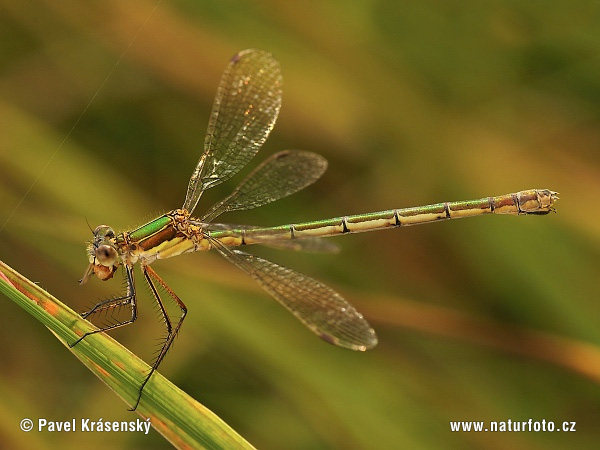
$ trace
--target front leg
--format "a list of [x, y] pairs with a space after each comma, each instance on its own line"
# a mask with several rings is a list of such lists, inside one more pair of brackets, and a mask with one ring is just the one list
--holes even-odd
[[88, 332], [87, 332], [69, 346], [71, 349], [89, 335], [114, 329], [134, 322], [137, 317], [137, 304], [134, 280], [133, 267], [125, 264], [127, 289], [126, 294], [122, 296], [105, 300], [98, 303], [88, 311], [81, 314], [82, 318], [86, 319], [90, 316], [96, 313], [123, 306], [130, 305], [131, 309], [131, 316], [128, 320], [122, 321]]

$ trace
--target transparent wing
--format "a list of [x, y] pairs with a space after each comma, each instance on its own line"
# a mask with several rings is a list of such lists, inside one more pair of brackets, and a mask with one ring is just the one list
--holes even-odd
[[313, 152], [288, 150], [277, 153], [267, 159], [247, 176], [230, 195], [210, 208], [201, 218], [201, 222], [209, 222], [224, 212], [250, 209], [262, 206], [292, 194], [315, 182], [325, 171], [327, 167], [327, 161], [321, 156]]
[[338, 245], [324, 238], [318, 237], [311, 237], [307, 238], [290, 240], [266, 241], [259, 244], [280, 250], [288, 250], [312, 253], [339, 253], [340, 249]]
[[214, 247], [228, 260], [243, 270], [256, 280], [258, 284], [277, 300], [311, 330], [320, 337], [329, 343], [354, 350], [363, 351], [373, 348], [378, 342], [376, 334], [360, 313], [340, 295], [332, 289], [317, 281], [292, 270], [280, 266], [268, 261], [240, 251], [230, 249], [217, 241], [213, 240]]
[[[253, 235], [253, 239], [259, 242], [255, 243], [262, 245], [281, 250], [288, 250], [315, 253], [339, 253], [340, 247], [329, 239], [325, 237], [306, 237], [298, 239], [281, 239], [281, 230], [271, 230], [271, 232], [266, 231], [260, 235]], [[201, 227], [207, 232], [213, 231], [236, 230], [241, 234], [243, 231], [259, 229], [263, 227], [248, 225], [227, 224], [211, 223], [207, 224], [199, 220], [191, 219], [190, 222]]]
[[225, 70], [218, 88], [210, 118], [203, 153], [194, 171], [190, 180], [183, 208], [193, 212], [203, 191], [215, 186], [236, 174], [256, 153], [267, 138], [273, 127], [281, 106], [281, 91], [282, 79], [279, 65], [270, 54], [259, 50], [252, 49], [241, 52], [234, 56]]

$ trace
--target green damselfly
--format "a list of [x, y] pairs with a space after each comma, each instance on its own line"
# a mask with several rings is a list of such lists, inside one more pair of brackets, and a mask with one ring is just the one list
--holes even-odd
[[[117, 234], [108, 226], [100, 225], [93, 232], [94, 236], [88, 247], [89, 265], [80, 283], [85, 283], [93, 273], [103, 281], [111, 278], [121, 264], [125, 269], [126, 291], [125, 295], [100, 302], [81, 316], [86, 318], [101, 311], [119, 307], [128, 307], [132, 312], [130, 318], [84, 334], [73, 345], [93, 333], [110, 330], [134, 322], [137, 316], [136, 292], [133, 267], [139, 261], [143, 276], [159, 306], [167, 328], [167, 335], [149, 373], [141, 383], [134, 410], [139, 403], [144, 387], [163, 359], [180, 329], [187, 312], [186, 306], [149, 265], [157, 259], [164, 259], [185, 253], [214, 249], [226, 259], [250, 275], [262, 287], [318, 336], [335, 345], [363, 352], [377, 345], [377, 335], [360, 313], [336, 292], [318, 281], [266, 260], [232, 248], [238, 246], [256, 244], [299, 250], [330, 251], [334, 246], [321, 238], [336, 235], [398, 227], [485, 214], [546, 214], [553, 210], [553, 202], [558, 198], [555, 192], [543, 189], [533, 189], [510, 194], [467, 201], [450, 202], [271, 227], [218, 224], [212, 222], [222, 213], [259, 207], [297, 192], [317, 180], [325, 171], [328, 162], [320, 155], [304, 151], [284, 151], [271, 156], [247, 176], [230, 195], [197, 218], [192, 215], [203, 192], [231, 178], [245, 166], [264, 143], [273, 127], [280, 109], [282, 80], [279, 65], [269, 53], [257, 50], [247, 50], [239, 53], [230, 61], [220, 81], [209, 122], [203, 153], [190, 179], [184, 204], [181, 209], [173, 210], [134, 230]], [[168, 294], [182, 311], [176, 323], [170, 319], [155, 283]]]

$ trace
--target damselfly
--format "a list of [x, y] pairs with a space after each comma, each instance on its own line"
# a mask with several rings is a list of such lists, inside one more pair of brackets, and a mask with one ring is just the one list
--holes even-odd
[[[311, 330], [329, 343], [354, 350], [364, 351], [377, 345], [377, 336], [362, 315], [334, 290], [311, 278], [263, 259], [232, 248], [238, 246], [256, 244], [299, 250], [329, 250], [332, 246], [323, 237], [433, 222], [446, 219], [491, 214], [546, 214], [553, 210], [553, 203], [558, 197], [554, 191], [534, 189], [500, 196], [340, 217], [323, 220], [270, 227], [218, 224], [212, 222], [222, 213], [259, 207], [297, 192], [317, 180], [325, 171], [328, 162], [320, 155], [304, 151], [284, 151], [271, 156], [247, 176], [230, 195], [197, 218], [192, 215], [203, 192], [229, 179], [244, 167], [264, 143], [273, 127], [280, 109], [282, 80], [279, 65], [269, 53], [257, 50], [247, 50], [239, 53], [230, 61], [220, 81], [210, 118], [203, 153], [191, 177], [183, 206], [164, 215], [134, 230], [117, 234], [108, 226], [100, 225], [93, 232], [94, 236], [87, 249], [90, 263], [79, 283], [85, 283], [93, 273], [103, 281], [112, 278], [117, 268], [123, 265], [127, 289], [124, 295], [100, 302], [81, 316], [85, 317], [120, 306], [130, 308], [131, 316], [127, 319], [84, 334], [73, 345], [93, 333], [110, 330], [134, 322], [137, 316], [136, 292], [133, 267], [139, 261], [143, 276], [158, 304], [166, 325], [167, 335], [149, 372], [140, 385], [138, 397], [133, 409], [139, 404], [144, 387], [161, 362], [179, 331], [187, 312], [186, 306], [149, 265], [154, 261], [190, 252], [214, 249], [226, 259], [244, 271]], [[172, 320], [163, 303], [156, 284], [165, 291], [180, 308], [181, 314], [177, 320]]]

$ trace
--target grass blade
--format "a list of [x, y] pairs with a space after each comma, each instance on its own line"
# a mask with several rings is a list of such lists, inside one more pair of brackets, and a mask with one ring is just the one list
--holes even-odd
[[[152, 426], [177, 448], [229, 448], [252, 449], [252, 446], [217, 416], [156, 372], [145, 387], [141, 402], [136, 411], [143, 419], [149, 419]], [[129, 405], [133, 405], [137, 398], [139, 385], [150, 369], [148, 365], [116, 341], [104, 333], [97, 333], [88, 337], [69, 350], [88, 368]], [[93, 325], [83, 319], [76, 313], [40, 287], [0, 261], [0, 291], [20, 306], [43, 324], [68, 348], [67, 343], [73, 342], [83, 333], [94, 329]]]

